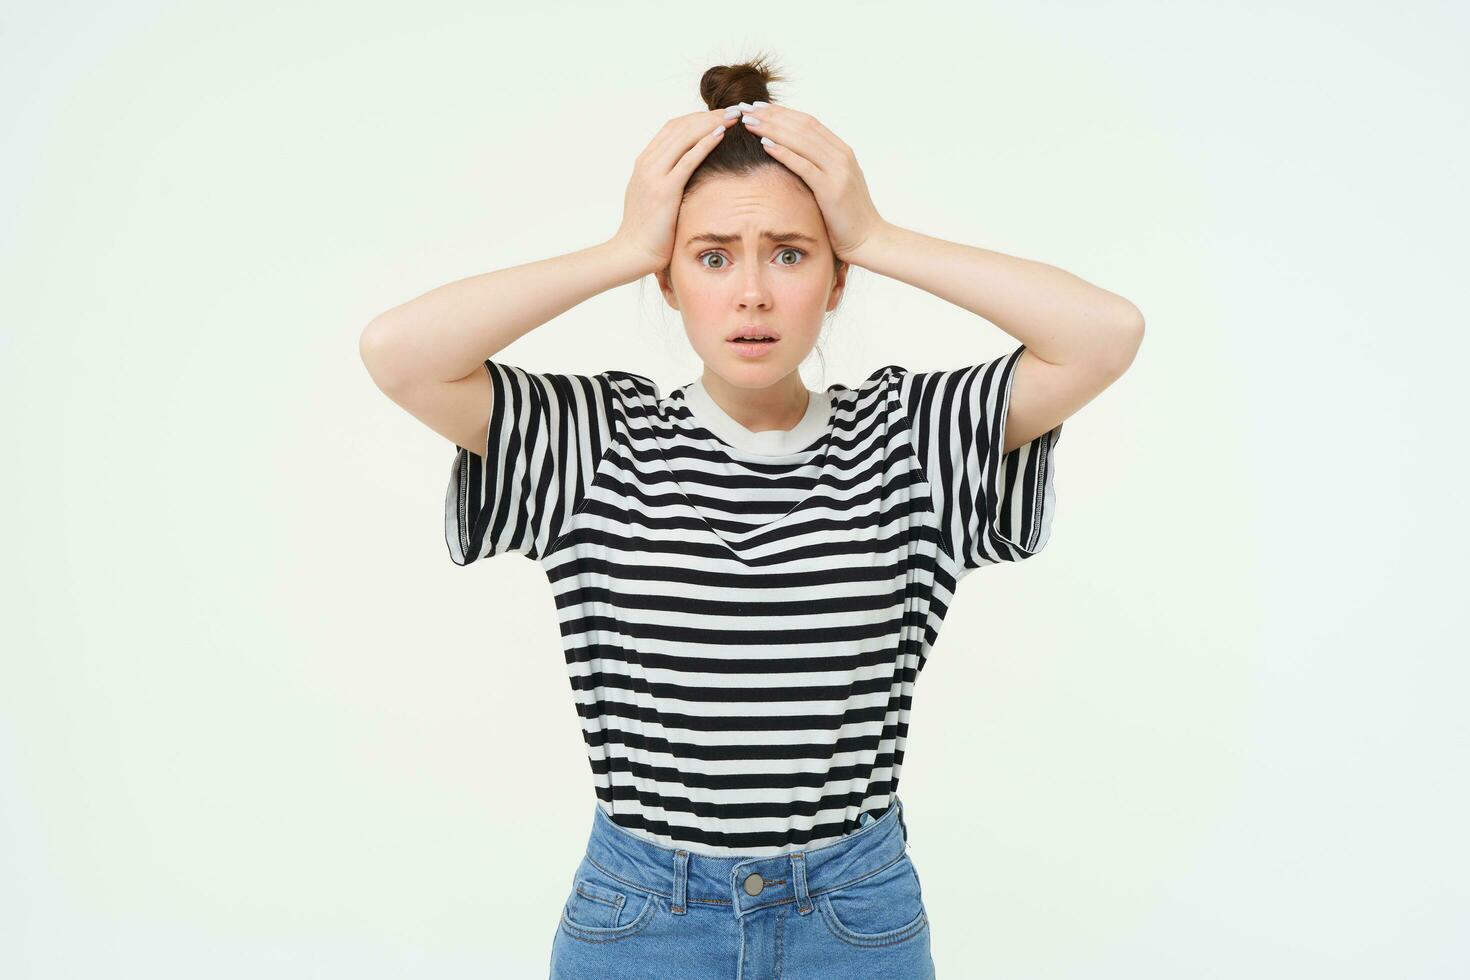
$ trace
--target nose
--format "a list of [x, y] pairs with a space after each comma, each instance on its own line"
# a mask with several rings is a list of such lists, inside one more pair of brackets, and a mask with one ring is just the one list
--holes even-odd
[[763, 308], [769, 306], [769, 292], [758, 272], [752, 272], [747, 274], [742, 284], [742, 288], [739, 302], [742, 309], [757, 307]]

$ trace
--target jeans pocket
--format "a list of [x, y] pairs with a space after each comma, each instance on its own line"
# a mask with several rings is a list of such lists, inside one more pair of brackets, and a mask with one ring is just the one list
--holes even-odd
[[906, 941], [922, 934], [928, 923], [917, 874], [906, 854], [884, 868], [859, 880], [824, 893], [815, 901], [829, 930], [836, 938], [855, 946], [886, 946]]
[[561, 929], [573, 938], [588, 942], [606, 943], [630, 937], [643, 929], [652, 918], [657, 908], [654, 896], [615, 879], [585, 860], [577, 869], [572, 888], [561, 914]]

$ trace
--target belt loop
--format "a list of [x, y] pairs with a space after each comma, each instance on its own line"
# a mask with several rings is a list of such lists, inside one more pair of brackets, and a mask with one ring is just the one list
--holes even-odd
[[805, 915], [811, 912], [814, 907], [808, 890], [806, 856], [804, 852], [798, 851], [791, 854], [795, 898], [799, 914]]
[[675, 850], [674, 865], [674, 882], [671, 912], [675, 914], [685, 914], [687, 906], [688, 850]]

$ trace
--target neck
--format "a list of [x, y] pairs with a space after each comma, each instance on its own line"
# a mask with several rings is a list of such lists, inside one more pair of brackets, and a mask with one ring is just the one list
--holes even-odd
[[744, 427], [753, 432], [776, 430], [790, 431], [800, 423], [809, 407], [811, 395], [801, 378], [799, 371], [794, 371], [785, 378], [770, 387], [754, 389], [737, 387], [707, 369], [701, 377], [702, 384], [711, 399], [723, 410]]

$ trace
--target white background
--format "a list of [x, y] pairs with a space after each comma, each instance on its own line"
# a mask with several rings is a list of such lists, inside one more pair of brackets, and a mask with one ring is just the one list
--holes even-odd
[[[441, 508], [454, 448], [378, 392], [357, 356], [360, 330], [374, 315], [447, 281], [588, 247], [614, 233], [633, 160], [668, 117], [697, 110], [703, 69], [767, 51], [792, 78], [774, 97], [818, 117], [854, 149], [884, 218], [930, 235], [1049, 262], [1130, 299], [1146, 314], [1147, 338], [1129, 373], [1067, 422], [1056, 456], [1057, 511], [1051, 543], [1035, 559], [968, 578], [920, 683], [902, 786], [940, 977], [1105, 980], [1157, 978], [1449, 978], [1470, 975], [1470, 888], [1463, 429], [1467, 163], [1464, 5], [1443, 3], [845, 3], [837, 4], [28, 4], [8, 6], [0, 39], [3, 313], [5, 607], [0, 666], [0, 975], [16, 978], [544, 977], [557, 916], [589, 829], [594, 798], [546, 582], [535, 563], [512, 556], [459, 569], [447, 558]], [[928, 370], [972, 364], [1015, 349], [999, 328], [908, 285], [857, 269], [806, 380], [853, 384], [886, 362]], [[700, 373], [679, 322], [649, 279], [601, 294], [508, 347], [504, 359], [534, 371], [638, 370], [668, 389]]]

